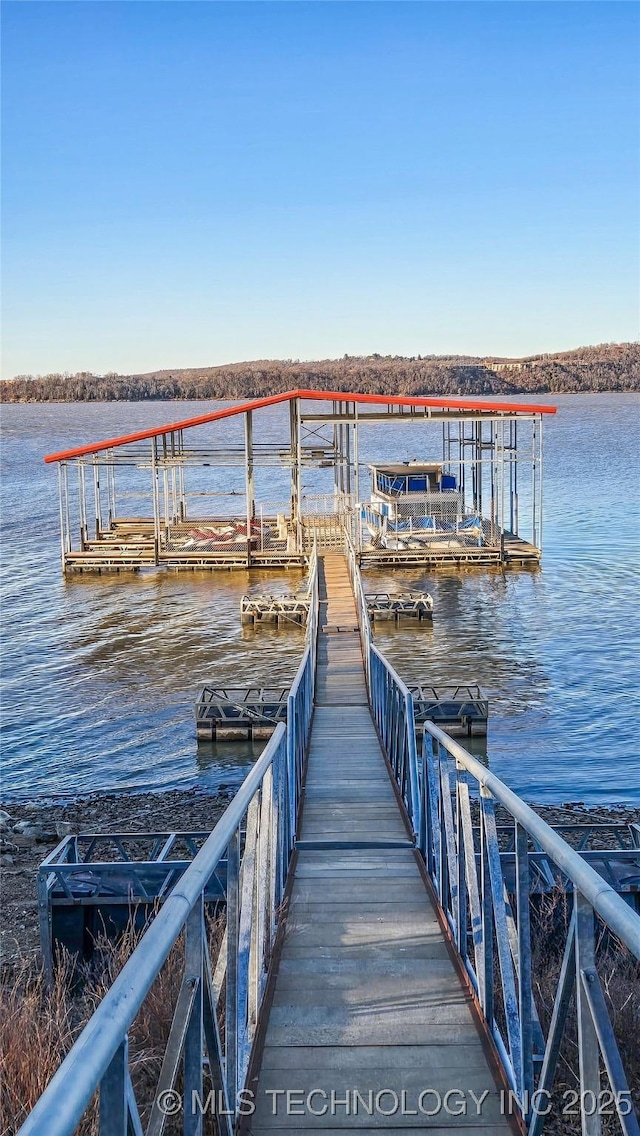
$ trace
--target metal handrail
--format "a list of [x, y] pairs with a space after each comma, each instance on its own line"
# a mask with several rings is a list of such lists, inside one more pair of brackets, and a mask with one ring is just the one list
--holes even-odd
[[[161, 1098], [173, 1089], [182, 1062], [184, 1102], [203, 1097], [203, 1050], [207, 1051], [214, 1085], [224, 1106], [219, 1119], [225, 1136], [231, 1136], [247, 1074], [250, 1054], [266, 983], [267, 970], [280, 916], [284, 889], [295, 838], [304, 757], [312, 718], [318, 621], [318, 583], [316, 548], [310, 559], [311, 610], [307, 626], [305, 652], [289, 694], [287, 724], [280, 723], [231, 803], [164, 903], [21, 1128], [21, 1136], [72, 1136], [96, 1093], [100, 1093], [100, 1136], [120, 1136], [128, 1127], [141, 1136], [142, 1127], [128, 1066], [128, 1031], [179, 936], [185, 931], [185, 967], [147, 1133], [162, 1132]], [[226, 933], [212, 974], [204, 915], [204, 891], [223, 858], [227, 859]], [[224, 1043], [218, 1030], [217, 1012], [223, 980], [226, 988]]]
[[[640, 918], [590, 864], [495, 775], [433, 723], [426, 722], [423, 738], [421, 781], [424, 821], [418, 844], [513, 1089], [517, 1095], [530, 1136], [538, 1136], [544, 1128], [562, 1039], [566, 1031], [568, 1005], [575, 986], [578, 1026], [579, 1102], [583, 1118], [583, 1132], [596, 1136], [602, 1130], [598, 1106], [601, 1100], [600, 1065], [604, 1063], [621, 1130], [629, 1136], [640, 1136], [640, 1129], [597, 970], [596, 943], [596, 915], [633, 957], [640, 960]], [[530, 840], [547, 858], [573, 892], [573, 910], [547, 1038], [543, 1036], [534, 997], [530, 919]], [[495, 811], [496, 802], [513, 817], [515, 856], [515, 912], [502, 875]], [[477, 854], [473, 835], [469, 781], [479, 789], [480, 850]], [[504, 1024], [501, 1030], [494, 1014], [496, 955], [499, 969]]]
[[640, 959], [640, 918], [607, 882], [538, 814], [493, 773], [444, 731], [431, 722], [425, 722], [425, 728], [468, 773], [511, 813], [515, 820], [525, 828], [529, 835], [579, 889], [595, 910], [628, 949]]
[[288, 814], [291, 830], [288, 834], [292, 847], [297, 816], [297, 805], [301, 791], [304, 759], [312, 720], [314, 699], [318, 625], [319, 596], [317, 546], [315, 540], [309, 563], [309, 583], [310, 607], [305, 636], [305, 650], [287, 699], [287, 763], [290, 781], [289, 786], [290, 806]]
[[[203, 895], [207, 884], [223, 857], [228, 856], [228, 905], [236, 910], [240, 905], [229, 894], [239, 891], [241, 880], [238, 868], [241, 825], [252, 806], [256, 820], [257, 796], [262, 795], [261, 812], [271, 813], [264, 826], [263, 839], [273, 838], [279, 810], [288, 795], [279, 790], [285, 763], [285, 725], [280, 724], [236, 795], [203, 846], [165, 902], [19, 1131], [24, 1136], [71, 1136], [100, 1087], [102, 1101], [109, 1100], [110, 1117], [101, 1107], [101, 1135], [125, 1131], [122, 1122], [139, 1120], [126, 1065], [127, 1032], [182, 931], [187, 928], [187, 961], [185, 979], [197, 983], [199, 1003], [209, 1002], [209, 1032], [216, 1036], [215, 1005], [211, 1007], [212, 991], [208, 967], [203, 965], [204, 931]], [[207, 1045], [211, 1065], [226, 1066], [222, 1084], [230, 1100], [236, 1098], [230, 1082], [239, 1059], [229, 1051], [235, 1032], [229, 1029], [224, 1060], [218, 1044]], [[238, 948], [237, 935], [227, 933], [227, 984], [235, 974], [235, 991], [237, 999]], [[190, 1089], [202, 1092], [202, 1075], [191, 1069]], [[283, 895], [277, 879], [273, 884], [272, 907], [276, 911]], [[190, 974], [189, 955], [200, 955], [199, 974]], [[113, 1084], [120, 1078], [123, 1090], [114, 1100]], [[279, 842], [278, 858], [287, 858], [287, 849]], [[265, 793], [265, 779], [271, 771], [273, 775]], [[198, 1023], [192, 1008], [189, 1025]]]
[[344, 549], [351, 583], [355, 601], [357, 618], [360, 632], [367, 687], [371, 698], [370, 651], [373, 635], [369, 613], [356, 551], [349, 535], [345, 529], [344, 536]]
[[415, 835], [420, 833], [422, 826], [422, 802], [419, 787], [418, 761], [416, 741], [414, 704], [412, 694], [387, 661], [383, 654], [371, 642], [369, 649], [370, 699], [374, 720], [398, 785]]
[[[416, 755], [413, 704], [406, 685], [377, 648], [370, 643], [371, 704], [375, 720], [416, 835], [416, 846], [422, 857], [528, 1129], [529, 1136], [539, 1136], [545, 1125], [572, 990], [576, 986], [580, 1093], [576, 1095], [583, 1114], [583, 1132], [596, 1136], [602, 1131], [597, 1102], [601, 1101], [600, 1064], [604, 1063], [621, 1130], [628, 1136], [640, 1136], [639, 1126], [597, 970], [595, 939], [596, 915], [635, 959], [640, 959], [640, 918], [590, 864], [502, 781], [431, 721], [425, 721], [421, 755]], [[534, 999], [530, 919], [530, 842], [553, 863], [573, 891], [573, 913], [547, 1038], [543, 1034]], [[516, 891], [514, 907], [502, 874], [495, 810], [497, 803], [511, 815], [514, 831]], [[470, 783], [478, 790], [480, 849], [476, 848], [471, 808]], [[502, 1027], [496, 1023], [496, 972], [501, 985]]]

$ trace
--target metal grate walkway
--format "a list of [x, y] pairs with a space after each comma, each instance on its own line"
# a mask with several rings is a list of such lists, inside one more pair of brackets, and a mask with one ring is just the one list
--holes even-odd
[[406, 1128], [417, 1134], [480, 1130], [490, 1135], [514, 1130], [504, 1112], [503, 1082], [497, 1077], [486, 1039], [437, 916], [377, 736], [368, 703], [355, 605], [344, 556], [327, 552], [320, 569], [320, 609], [315, 706], [286, 925], [256, 1074], [251, 1083], [257, 1108], [246, 1130], [256, 1133], [361, 1130], [384, 1134]]

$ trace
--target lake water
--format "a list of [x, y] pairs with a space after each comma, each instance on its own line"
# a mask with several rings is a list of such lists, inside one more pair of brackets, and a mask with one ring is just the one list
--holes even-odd
[[[1, 527], [2, 549], [2, 794], [4, 801], [91, 791], [239, 784], [256, 752], [252, 746], [196, 746], [193, 704], [200, 686], [207, 681], [217, 685], [288, 684], [295, 672], [302, 647], [302, 632], [241, 629], [239, 615], [240, 594], [285, 585], [286, 579], [258, 573], [144, 573], [137, 577], [63, 578], [60, 567], [56, 470], [42, 462], [44, 453], [205, 412], [213, 403], [141, 403], [137, 404], [14, 405], [2, 407]], [[479, 681], [491, 698], [487, 755], [492, 769], [529, 801], [640, 802], [637, 681], [640, 601], [638, 595], [640, 457], [636, 439], [640, 395], [589, 395], [546, 398], [558, 406], [558, 416], [545, 424], [545, 520], [543, 561], [540, 570], [367, 573], [367, 590], [426, 589], [434, 596], [434, 625], [381, 632], [376, 639], [407, 682]], [[389, 455], [390, 439], [380, 438], [380, 454]]]

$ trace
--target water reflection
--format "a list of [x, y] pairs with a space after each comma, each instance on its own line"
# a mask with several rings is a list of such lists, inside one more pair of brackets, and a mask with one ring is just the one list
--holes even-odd
[[[2, 478], [3, 700], [3, 795], [27, 797], [43, 793], [175, 786], [240, 781], [257, 751], [251, 742], [196, 747], [193, 705], [200, 685], [287, 685], [301, 658], [302, 632], [298, 628], [241, 627], [239, 605], [242, 592], [287, 592], [299, 587], [303, 575], [292, 572], [142, 573], [138, 576], [61, 578], [59, 557], [56, 474], [41, 461], [44, 453], [176, 418], [174, 403], [61, 406], [8, 406], [3, 408]], [[639, 546], [637, 522], [631, 518], [631, 499], [640, 480], [640, 460], [628, 422], [636, 418], [640, 401], [636, 395], [558, 397], [560, 415], [545, 426], [546, 448], [544, 561], [538, 571], [367, 572], [367, 591], [427, 590], [434, 596], [434, 624], [379, 625], [375, 638], [408, 683], [479, 682], [490, 698], [488, 752], [492, 768], [522, 794], [537, 800], [640, 801], [640, 766], [633, 701], [637, 688], [639, 613], [635, 589]], [[380, 456], [403, 458], [403, 454], [379, 431]], [[204, 411], [202, 403], [181, 405], [180, 417]], [[279, 408], [269, 429], [277, 436]]]
[[201, 783], [210, 787], [233, 793], [241, 784], [250, 768], [262, 751], [265, 743], [261, 741], [246, 740], [229, 742], [199, 742], [196, 751], [197, 764]]

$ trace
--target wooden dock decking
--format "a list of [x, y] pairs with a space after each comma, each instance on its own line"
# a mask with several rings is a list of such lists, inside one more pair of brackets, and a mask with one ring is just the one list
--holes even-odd
[[315, 703], [298, 838], [289, 887], [289, 904], [268, 1007], [256, 1048], [249, 1086], [255, 1093], [256, 1110], [240, 1131], [265, 1134], [280, 1131], [294, 1134], [316, 1129], [335, 1134], [354, 1129], [384, 1134], [406, 1128], [417, 1134], [480, 1130], [488, 1135], [521, 1130], [503, 1113], [502, 1082], [471, 998], [440, 923], [387, 768], [369, 709], [355, 607], [345, 559], [339, 554], [326, 553], [320, 565], [320, 622]]

